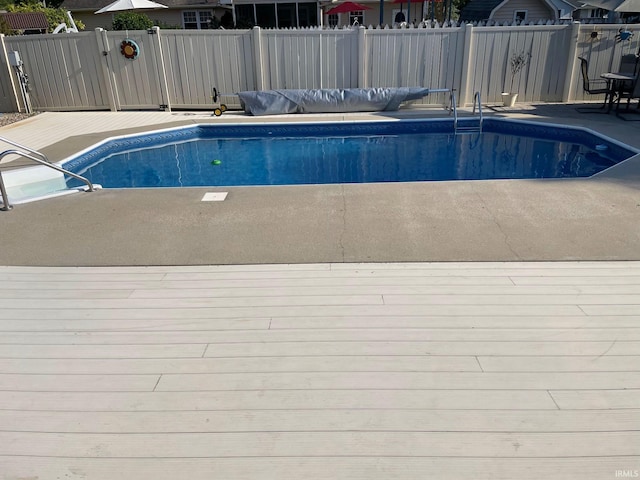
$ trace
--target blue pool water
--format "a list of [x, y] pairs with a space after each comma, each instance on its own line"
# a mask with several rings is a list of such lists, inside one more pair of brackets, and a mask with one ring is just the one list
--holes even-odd
[[[139, 137], [115, 139], [66, 163], [65, 167], [107, 188], [204, 186], [272, 185], [498, 179], [585, 177], [595, 174], [633, 155], [635, 151], [583, 130], [543, 126], [519, 122], [485, 119], [482, 134], [454, 134], [452, 120], [396, 122], [242, 125], [207, 125], [152, 133]], [[70, 187], [77, 184], [75, 180], [69, 180]]]

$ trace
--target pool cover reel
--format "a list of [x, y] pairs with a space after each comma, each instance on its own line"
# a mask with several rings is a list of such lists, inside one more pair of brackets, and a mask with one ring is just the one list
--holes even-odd
[[368, 111], [388, 111], [397, 110], [402, 102], [417, 100], [429, 94], [430, 89], [419, 87], [398, 87], [400, 88], [334, 89], [327, 89], [305, 90], [300, 89], [256, 91], [246, 91], [238, 93], [242, 107], [246, 113], [254, 115], [268, 115], [298, 113], [338, 113]]

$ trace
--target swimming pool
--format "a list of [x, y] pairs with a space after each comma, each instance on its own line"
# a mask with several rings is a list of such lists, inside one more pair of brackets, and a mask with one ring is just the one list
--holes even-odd
[[[485, 119], [482, 133], [454, 134], [452, 119], [431, 120], [319, 123], [228, 125], [212, 124], [153, 132], [145, 135], [112, 139], [65, 162], [64, 167], [108, 188], [268, 185], [504, 179], [589, 177], [634, 155], [637, 151], [586, 130], [499, 119]], [[68, 179], [68, 186], [77, 186], [76, 180]]]

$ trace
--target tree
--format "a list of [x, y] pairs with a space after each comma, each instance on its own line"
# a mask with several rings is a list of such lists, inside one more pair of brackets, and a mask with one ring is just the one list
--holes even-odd
[[147, 15], [135, 12], [123, 12], [115, 15], [114, 17], [112, 26], [113, 30], [146, 30], [151, 28], [155, 25], [153, 22]]
[[0, 17], [0, 34], [9, 35], [13, 35], [14, 33], [10, 26], [8, 24], [4, 19]]

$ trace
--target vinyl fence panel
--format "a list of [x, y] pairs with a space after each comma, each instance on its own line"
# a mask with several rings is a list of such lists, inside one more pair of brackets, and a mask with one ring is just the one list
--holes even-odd
[[320, 74], [322, 75], [320, 88], [336, 88], [341, 89], [358, 87], [358, 34], [356, 29], [338, 29], [320, 32], [319, 40], [320, 42]]
[[74, 34], [54, 34], [4, 37], [8, 50], [18, 51], [29, 79], [31, 103], [35, 110], [100, 110], [109, 108], [108, 89], [101, 71], [102, 58], [94, 31]]
[[304, 30], [261, 30], [261, 55], [264, 72], [264, 89], [307, 89], [330, 88], [352, 88], [357, 86], [357, 29], [329, 30], [306, 29]]
[[[225, 94], [234, 94], [240, 91], [255, 90], [255, 60], [252, 49], [252, 30], [217, 30], [213, 31], [163, 30], [160, 35], [172, 108], [212, 108], [212, 89]], [[226, 104], [233, 103], [233, 98], [223, 98]]]
[[13, 112], [19, 110], [18, 101], [16, 88], [18, 88], [14, 82], [13, 77], [12, 68], [9, 64], [9, 61], [7, 55], [8, 51], [4, 42], [5, 36], [0, 34], [0, 112]]
[[[462, 28], [437, 29], [433, 28], [416, 28], [418, 29], [386, 30], [366, 30], [366, 66], [367, 87], [409, 87], [418, 86], [437, 89], [445, 88], [456, 89], [460, 87], [463, 54], [464, 32]], [[421, 103], [443, 104], [443, 96], [429, 95]]]
[[[519, 95], [518, 101], [562, 101], [566, 67], [570, 63], [568, 58], [570, 31], [570, 24], [559, 26], [526, 26], [504, 27], [474, 27], [474, 51], [471, 57], [469, 88], [481, 92], [484, 100], [488, 102], [500, 101], [502, 92], [512, 90]], [[522, 52], [530, 56], [529, 61], [521, 71], [512, 76], [510, 62], [513, 55]]]

